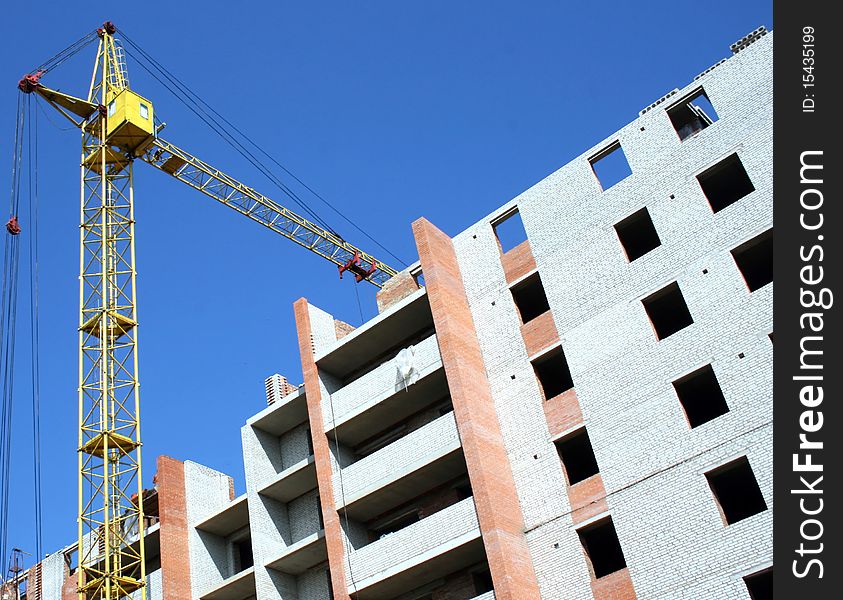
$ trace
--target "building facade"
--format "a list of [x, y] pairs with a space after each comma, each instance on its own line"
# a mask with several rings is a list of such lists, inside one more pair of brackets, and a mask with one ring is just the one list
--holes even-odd
[[[772, 547], [772, 35], [760, 29], [737, 43], [729, 57], [642, 111], [637, 119], [452, 239], [423, 218], [412, 225], [420, 261], [390, 281], [378, 297], [380, 314], [356, 330], [302, 299], [294, 306], [303, 371], [299, 387], [276, 375], [267, 381], [268, 406], [242, 426], [246, 494], [235, 498], [231, 478], [195, 463], [160, 457], [147, 526], [148, 596], [154, 600], [306, 600], [725, 599], [770, 598]], [[29, 599], [75, 598], [71, 547], [46, 558], [29, 572]]]

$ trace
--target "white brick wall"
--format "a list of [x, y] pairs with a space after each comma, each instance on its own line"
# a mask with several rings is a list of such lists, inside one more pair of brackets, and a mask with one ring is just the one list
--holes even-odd
[[[639, 598], [746, 598], [737, 571], [771, 558], [771, 511], [727, 528], [710, 516], [717, 510], [700, 469], [722, 457], [747, 453], [771, 508], [770, 424], [772, 417], [772, 346], [766, 335], [772, 330], [772, 284], [749, 294], [729, 250], [772, 226], [771, 34], [676, 94], [676, 99], [703, 85], [721, 120], [681, 143], [662, 107], [652, 110], [507, 204], [496, 215], [518, 204], [563, 345], [608, 496], [608, 502]], [[501, 270], [494, 233], [487, 218], [455, 238], [456, 248], [526, 522], [529, 542], [543, 593], [548, 598], [592, 598], [585, 560], [570, 520], [563, 476], [547, 431], [539, 391], [520, 336], [519, 320]], [[711, 362], [731, 412], [691, 431], [670, 381]], [[714, 215], [695, 179], [696, 173], [736, 151], [757, 190]], [[695, 323], [661, 342], [656, 340], [639, 298], [677, 280]], [[646, 205], [662, 242], [659, 248], [628, 264], [612, 225]], [[606, 191], [601, 190], [586, 159], [619, 138], [634, 174]]]
[[184, 461], [185, 497], [187, 510], [188, 540], [190, 556], [191, 584], [192, 594], [197, 598], [214, 587], [233, 574], [231, 556], [225, 539], [210, 533], [198, 530], [192, 527], [225, 507], [230, 501], [230, 480], [227, 475], [190, 461]]

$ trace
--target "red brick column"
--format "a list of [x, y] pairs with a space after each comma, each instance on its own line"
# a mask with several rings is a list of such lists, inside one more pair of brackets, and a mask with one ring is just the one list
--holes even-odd
[[316, 472], [321, 505], [332, 587], [334, 600], [350, 600], [348, 595], [345, 571], [345, 551], [340, 519], [335, 503], [332, 476], [331, 451], [324, 430], [318, 369], [314, 359], [311, 331], [312, 332], [307, 299], [302, 298], [295, 303], [294, 307], [310, 426], [312, 437]]
[[483, 539], [497, 600], [524, 600], [541, 598], [524, 531], [524, 522], [509, 461], [505, 449], [474, 325], [454, 249], [450, 238], [425, 219], [419, 219], [412, 225], [429, 297], [439, 345], [451, 395], [455, 416], [469, 474]]
[[165, 456], [159, 456], [157, 464], [158, 470], [156, 476], [158, 488], [160, 527], [160, 546], [163, 596], [168, 600], [192, 600], [189, 556], [187, 510], [185, 492], [184, 462]]

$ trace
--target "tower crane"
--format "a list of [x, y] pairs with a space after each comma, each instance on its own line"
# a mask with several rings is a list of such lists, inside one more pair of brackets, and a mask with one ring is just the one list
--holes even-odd
[[[87, 97], [82, 99], [44, 86], [44, 69], [24, 76], [17, 85], [21, 92], [40, 96], [82, 132], [80, 215], [80, 288], [78, 388], [78, 595], [80, 600], [114, 600], [139, 591], [140, 598], [146, 598], [139, 396], [133, 169], [138, 160], [154, 167], [331, 262], [357, 279], [380, 287], [398, 272], [329, 230], [310, 221], [186, 151], [162, 139], [154, 121], [153, 103], [130, 88], [124, 50], [110, 21], [97, 30], [98, 48]], [[15, 215], [6, 226], [12, 236], [21, 232]]]

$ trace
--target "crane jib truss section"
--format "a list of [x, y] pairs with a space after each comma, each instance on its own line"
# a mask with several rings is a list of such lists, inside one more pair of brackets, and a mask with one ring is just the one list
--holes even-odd
[[141, 159], [201, 192], [282, 235], [341, 267], [357, 259], [360, 269], [373, 272], [365, 280], [379, 287], [396, 274], [395, 270], [329, 231], [311, 222], [185, 151], [159, 138], [155, 138], [150, 147], [141, 155]]

